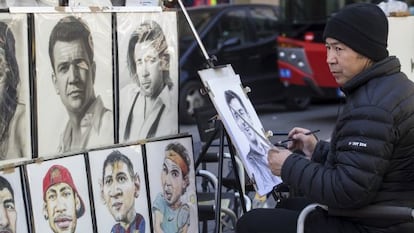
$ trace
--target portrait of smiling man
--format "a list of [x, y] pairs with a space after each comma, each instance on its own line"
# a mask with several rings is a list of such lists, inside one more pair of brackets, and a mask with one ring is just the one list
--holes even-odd
[[43, 178], [43, 198], [44, 202], [43, 207], [43, 213], [44, 217], [48, 222], [50, 227], [54, 233], [74, 233], [77, 226], [77, 219], [83, 216], [85, 212], [85, 206], [83, 201], [79, 194], [72, 178], [71, 174], [67, 168], [61, 165], [52, 165]]

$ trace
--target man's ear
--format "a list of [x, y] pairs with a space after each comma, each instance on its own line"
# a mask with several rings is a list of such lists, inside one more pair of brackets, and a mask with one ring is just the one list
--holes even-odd
[[43, 213], [45, 220], [48, 220], [47, 203], [45, 201], [43, 204]]
[[183, 195], [185, 193], [187, 188], [189, 185], [189, 175], [188, 174], [183, 177], [184, 182], [184, 186], [182, 192]]
[[53, 71], [51, 76], [53, 85], [54, 85], [55, 90], [57, 94], [58, 96], [59, 94], [59, 90], [57, 86], [57, 82], [56, 78], [57, 79], [54, 71]]
[[136, 199], [139, 195], [140, 191], [140, 179], [138, 173], [135, 173], [134, 176], [133, 175], [135, 189], [134, 196]]
[[101, 179], [99, 179], [100, 194], [101, 202], [102, 200], [103, 204], [107, 204], [106, 203], [104, 196], [104, 192], [103, 188], [104, 190], [103, 184], [103, 180]]
[[76, 194], [75, 197], [75, 203], [76, 213], [79, 213], [81, 209], [81, 202], [78, 194]]

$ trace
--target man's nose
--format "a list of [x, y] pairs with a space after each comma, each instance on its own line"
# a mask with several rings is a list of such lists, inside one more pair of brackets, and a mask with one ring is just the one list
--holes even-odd
[[9, 221], [7, 213], [7, 211], [4, 207], [0, 207], [0, 226], [3, 227], [7, 227], [9, 225]]
[[69, 75], [70, 75], [69, 81], [71, 82], [75, 82], [79, 81], [80, 75], [80, 68], [75, 64], [71, 64], [70, 67]]

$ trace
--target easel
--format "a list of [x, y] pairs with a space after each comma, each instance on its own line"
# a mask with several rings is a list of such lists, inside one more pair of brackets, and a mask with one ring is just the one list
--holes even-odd
[[[235, 157], [235, 151], [230, 142], [231, 141], [227, 133], [224, 128], [223, 124], [219, 119], [215, 119], [220, 122], [216, 126], [214, 132], [211, 137], [203, 147], [202, 151], [200, 155], [195, 163], [195, 169], [199, 166], [203, 159], [203, 155], [205, 155], [208, 149], [219, 133], [219, 141], [218, 164], [218, 175], [217, 195], [215, 198], [215, 232], [218, 233], [220, 232], [221, 210], [221, 202], [223, 170], [223, 166], [224, 150], [225, 138], [227, 141], [230, 155], [233, 169], [237, 167], [237, 163]], [[215, 57], [210, 57], [207, 52], [186, 10], [186, 9], [181, 0], [177, 0], [178, 3], [190, 27], [201, 50], [206, 61], [207, 68], [214, 69], [218, 69], [221, 68], [214, 65]], [[235, 177], [237, 182], [237, 188], [240, 195], [240, 200], [242, 208], [244, 214], [246, 211], [246, 203], [245, 203], [243, 190], [241, 186], [240, 178], [238, 172], [235, 172]], [[164, 6], [170, 6], [174, 4], [176, 0], [164, 0]]]

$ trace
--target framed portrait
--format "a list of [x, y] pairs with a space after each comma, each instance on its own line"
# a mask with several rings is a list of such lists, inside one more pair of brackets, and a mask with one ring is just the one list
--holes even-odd
[[148, 169], [148, 177], [152, 178], [149, 184], [154, 232], [181, 232], [186, 229], [184, 232], [198, 232], [198, 213], [196, 192], [192, 140], [191, 136], [173, 138], [149, 142], [144, 145], [146, 158]]
[[209, 95], [232, 142], [235, 147], [256, 190], [260, 195], [264, 195], [270, 193], [276, 185], [282, 182], [281, 178], [272, 174], [267, 161], [267, 154], [272, 145], [265, 135], [262, 124], [252, 104], [248, 98], [242, 86], [240, 79], [238, 75], [221, 76], [216, 73], [211, 73], [212, 68], [208, 71], [199, 73], [209, 89]]
[[89, 189], [84, 154], [76, 154], [78, 155], [69, 156], [25, 165], [29, 190], [29, 201], [31, 206], [34, 232], [40, 232], [44, 233], [51, 232], [94, 232], [92, 214], [90, 202]]
[[119, 121], [118, 134], [120, 142], [134, 142], [141, 139], [173, 135], [178, 133], [178, 77], [177, 22], [176, 12], [136, 12], [134, 13], [117, 13], [117, 37], [118, 71], [118, 101]]
[[[134, 232], [151, 233], [151, 228], [149, 214], [149, 204], [147, 192], [147, 184], [145, 174], [142, 150], [140, 145], [132, 145], [115, 148], [94, 151], [88, 152], [88, 158], [90, 166], [91, 178], [94, 199], [95, 213], [97, 223], [97, 233], [120, 232]], [[124, 228], [125, 225], [130, 227], [127, 229]]]
[[36, 91], [38, 139], [38, 150], [39, 156], [52, 155], [63, 152], [78, 153], [85, 150], [114, 144], [113, 86], [111, 20], [111, 13], [76, 13], [70, 14], [34, 13], [36, 56]]
[[[18, 232], [27, 233], [31, 232], [29, 229], [27, 208], [26, 205], [27, 204], [24, 190], [24, 186], [23, 177], [21, 171], [21, 167], [16, 167], [12, 168], [8, 168], [7, 170], [0, 170], [0, 193], [1, 191], [0, 200], [0, 208], [4, 208], [1, 212], [5, 214], [0, 215], [0, 220], [2, 224], [0, 227], [1, 230], [5, 232], [11, 232], [15, 233]], [[9, 211], [4, 211], [5, 208]]]
[[0, 110], [1, 114], [0, 119], [0, 164], [12, 162], [19, 160], [32, 159], [31, 122], [30, 83], [29, 70], [28, 26], [27, 14], [20, 14], [0, 13], [0, 83]]

